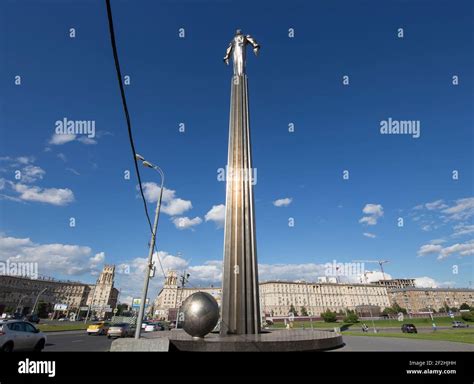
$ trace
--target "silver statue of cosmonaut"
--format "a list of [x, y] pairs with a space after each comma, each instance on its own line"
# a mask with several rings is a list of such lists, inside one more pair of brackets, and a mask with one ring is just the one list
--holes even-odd
[[260, 48], [260, 45], [249, 35], [243, 35], [240, 29], [237, 29], [234, 37], [230, 43], [228, 47], [225, 55], [223, 60], [228, 66], [230, 54], [232, 53], [233, 63], [233, 67], [234, 75], [243, 75], [245, 72], [245, 68], [246, 48], [247, 44], [252, 45], [255, 55], [257, 55]]

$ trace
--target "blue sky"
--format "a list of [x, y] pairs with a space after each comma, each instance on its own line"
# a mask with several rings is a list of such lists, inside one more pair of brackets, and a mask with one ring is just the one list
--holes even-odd
[[[262, 47], [258, 59], [249, 53], [248, 68], [254, 165], [257, 169], [256, 200], [258, 254], [262, 278], [316, 278], [319, 264], [365, 259], [390, 259], [384, 268], [393, 277], [428, 277], [440, 285], [464, 287], [472, 280], [474, 195], [473, 190], [473, 7], [470, 1], [329, 1], [258, 4], [246, 1], [112, 1], [118, 50], [123, 74], [130, 76], [131, 85], [125, 86], [137, 151], [162, 167], [166, 175], [167, 200], [160, 221], [157, 242], [165, 267], [190, 269], [192, 284], [218, 284], [224, 233], [218, 222], [206, 219], [207, 212], [225, 202], [225, 183], [217, 181], [217, 169], [226, 166], [231, 69], [221, 61], [236, 27], [255, 37]], [[1, 107], [0, 258], [38, 261], [40, 273], [57, 277], [93, 281], [103, 262], [132, 266], [130, 274], [117, 277], [124, 298], [138, 292], [149, 235], [136, 181], [109, 39], [105, 1], [27, 2], [3, 2], [1, 16]], [[88, 141], [82, 134], [71, 140], [55, 137], [55, 122], [65, 117], [71, 120], [95, 120], [96, 137]], [[420, 121], [421, 136], [380, 134], [380, 122], [387, 119]], [[157, 173], [142, 168], [143, 182], [160, 183]], [[172, 221], [184, 217], [195, 224], [180, 230]], [[157, 190], [147, 183], [147, 195], [152, 202]], [[288, 198], [292, 203], [277, 208], [275, 200]], [[21, 170], [23, 179], [15, 180], [15, 170]], [[131, 170], [131, 180], [124, 180], [124, 171]], [[343, 170], [350, 171], [350, 180], [343, 180]], [[397, 227], [397, 218], [404, 218], [404, 227]], [[344, 75], [349, 76], [349, 86], [341, 83]], [[161, 285], [158, 273], [152, 289]], [[295, 132], [288, 132], [288, 123], [295, 124]], [[178, 131], [179, 123], [185, 123], [185, 133]], [[453, 170], [460, 172], [457, 181], [452, 179]], [[290, 217], [295, 219], [295, 227], [287, 226]], [[75, 217], [76, 227], [69, 227], [70, 218]], [[15, 85], [15, 76], [21, 76], [21, 85]], [[75, 28], [76, 37], [70, 38], [70, 28]], [[404, 38], [397, 37], [399, 28], [403, 28]], [[288, 36], [289, 28], [294, 28], [294, 38]], [[185, 39], [177, 34], [184, 27]], [[452, 84], [456, 74], [460, 84]]]

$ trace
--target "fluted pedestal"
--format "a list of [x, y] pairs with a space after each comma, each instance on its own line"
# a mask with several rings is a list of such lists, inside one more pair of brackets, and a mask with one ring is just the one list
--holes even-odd
[[249, 121], [247, 79], [246, 74], [238, 76], [233, 76], [231, 84], [231, 105], [230, 112], [228, 162], [226, 192], [226, 206], [224, 248], [224, 263], [221, 334], [254, 334], [260, 332], [260, 320], [258, 274], [258, 269], [256, 249], [254, 199], [253, 197], [251, 147]]

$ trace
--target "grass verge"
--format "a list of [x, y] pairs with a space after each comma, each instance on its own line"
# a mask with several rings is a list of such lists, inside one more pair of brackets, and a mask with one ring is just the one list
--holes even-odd
[[367, 333], [348, 331], [342, 332], [343, 335], [356, 336], [383, 337], [408, 338], [406, 339], [421, 339], [428, 340], [447, 341], [474, 344], [474, 329], [469, 330], [465, 329], [455, 329], [451, 330], [439, 330], [434, 332], [424, 333], [411, 334], [401, 333], [385, 333], [381, 332], [379, 333]]

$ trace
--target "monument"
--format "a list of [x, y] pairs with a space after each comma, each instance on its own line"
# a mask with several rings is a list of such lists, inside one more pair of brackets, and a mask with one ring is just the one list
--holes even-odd
[[238, 29], [224, 56], [224, 62], [228, 65], [231, 54], [233, 62], [233, 75], [231, 81], [231, 91], [228, 158], [226, 186], [226, 207], [225, 220], [223, 290], [221, 310], [221, 335], [234, 334], [256, 334], [260, 332], [260, 320], [258, 274], [255, 231], [255, 216], [253, 190], [251, 145], [249, 119], [248, 92], [246, 69], [246, 52], [248, 45], [252, 46], [256, 56], [261, 46], [249, 35], [245, 35]]
[[231, 82], [231, 96], [226, 194], [226, 204], [224, 246], [224, 266], [222, 292], [220, 334], [211, 332], [218, 319], [218, 307], [214, 300], [201, 292], [192, 295], [184, 302], [181, 311], [184, 316], [183, 328], [185, 332], [179, 329], [171, 331], [167, 336], [157, 332], [156, 338], [150, 340], [140, 339], [134, 343], [126, 341], [114, 341], [111, 350], [161, 350], [168, 348], [173, 351], [197, 351], [201, 352], [230, 351], [318, 351], [336, 348], [343, 345], [342, 335], [337, 331], [331, 332], [312, 329], [279, 330], [275, 329], [261, 331], [260, 319], [257, 253], [256, 249], [255, 216], [253, 191], [251, 145], [249, 121], [248, 88], [245, 67], [246, 50], [250, 44], [256, 55], [261, 47], [252, 37], [237, 30], [225, 54], [224, 61], [227, 65], [232, 55], [233, 62], [233, 76]]

